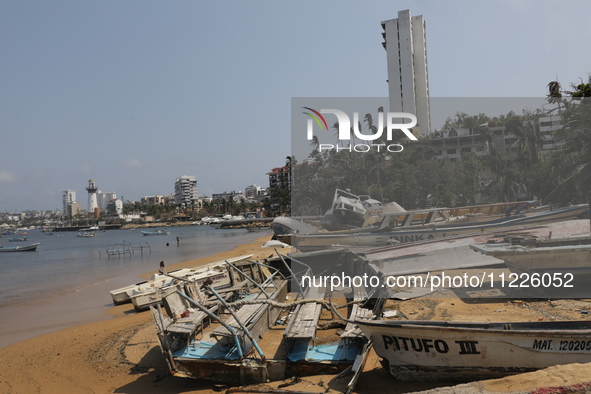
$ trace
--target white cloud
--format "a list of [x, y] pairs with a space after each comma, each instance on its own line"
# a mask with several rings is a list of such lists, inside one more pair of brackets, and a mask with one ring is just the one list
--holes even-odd
[[139, 159], [135, 158], [134, 159], [130, 159], [126, 160], [125, 165], [129, 168], [143, 168], [144, 166], [142, 162]]
[[0, 170], [0, 183], [12, 183], [16, 181], [17, 179], [16, 175], [8, 171], [2, 170]]

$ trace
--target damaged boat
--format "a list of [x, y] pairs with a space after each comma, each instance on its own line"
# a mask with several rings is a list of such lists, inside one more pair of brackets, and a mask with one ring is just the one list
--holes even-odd
[[[303, 288], [298, 280], [288, 280], [313, 274], [308, 263], [326, 261], [326, 253], [298, 255], [297, 261], [293, 256], [285, 256], [262, 263], [252, 262], [251, 271], [247, 273], [236, 265], [229, 267], [236, 275], [232, 286], [223, 290], [205, 286], [199, 287], [191, 283], [184, 283], [182, 289], [169, 289], [160, 303], [150, 307], [157, 330], [160, 347], [172, 374], [176, 376], [203, 379], [234, 384], [262, 383], [271, 380], [281, 380], [294, 375], [304, 376], [322, 373], [337, 373], [353, 365], [367, 341], [362, 333], [352, 322], [352, 318], [373, 318], [381, 313], [374, 311], [383, 304], [377, 302], [362, 304], [367, 295], [364, 290], [356, 289], [350, 301], [354, 301], [347, 313], [349, 323], [339, 318], [344, 330], [329, 327], [325, 332], [318, 329], [322, 322], [333, 323], [333, 304], [325, 299], [327, 287], [310, 285]], [[342, 251], [332, 251], [334, 257], [347, 265], [350, 259], [358, 259], [356, 255]], [[337, 260], [332, 260], [333, 265], [338, 264]]]
[[[304, 252], [341, 247], [376, 247], [402, 243], [406, 243], [448, 238], [463, 235], [476, 234], [486, 231], [500, 231], [519, 227], [545, 224], [577, 218], [582, 213], [588, 209], [586, 204], [573, 206], [551, 210], [542, 210], [524, 214], [510, 215], [492, 219], [486, 216], [478, 220], [456, 217], [453, 221], [445, 209], [433, 209], [417, 211], [408, 211], [402, 215], [402, 220], [393, 227], [390, 218], [385, 217], [378, 228], [364, 229], [353, 231], [320, 232], [309, 234], [292, 234], [279, 239], [285, 242], [289, 242], [300, 251]], [[420, 225], [413, 224], [417, 214], [425, 218]], [[438, 217], [442, 215], [447, 216], [450, 220], [438, 221]]]

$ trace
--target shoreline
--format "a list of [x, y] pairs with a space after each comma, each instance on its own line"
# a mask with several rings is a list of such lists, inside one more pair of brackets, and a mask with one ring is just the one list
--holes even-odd
[[[108, 291], [132, 284], [144, 279], [149, 279], [157, 270], [147, 272], [111, 277], [94, 283], [90, 283], [80, 288], [74, 288], [62, 294], [54, 294], [45, 299], [2, 307], [0, 317], [0, 350], [23, 341], [81, 324], [103, 321], [135, 312], [131, 303], [114, 306]], [[254, 242], [235, 246], [231, 249], [200, 258], [172, 264], [166, 266], [170, 270], [187, 267], [199, 266], [241, 254], [246, 254], [245, 250], [251, 250], [266, 257], [274, 251], [259, 247], [271, 237], [266, 236], [257, 238]], [[100, 300], [100, 302], [87, 302], [90, 300]], [[252, 258], [259, 258], [257, 254]]]
[[[48, 394], [70, 392], [96, 392], [163, 394], [173, 392], [195, 394], [212, 394], [219, 391], [219, 385], [208, 381], [174, 377], [169, 372], [164, 358], [161, 354], [150, 312], [135, 312], [131, 304], [116, 305], [108, 304], [102, 306], [105, 319], [81, 323], [22, 341], [0, 348], [0, 392], [13, 393], [43, 392]], [[372, 351], [354, 392], [362, 394], [391, 391], [394, 386], [397, 394], [424, 391], [431, 393], [523, 393], [542, 388], [555, 387], [573, 392], [583, 392], [591, 386], [587, 371], [591, 364], [577, 364], [552, 367], [545, 370], [498, 379], [474, 382], [457, 386], [452, 383], [432, 382], [398, 382], [381, 365], [377, 356]], [[213, 255], [166, 266], [171, 269], [200, 266], [244, 254], [254, 254], [252, 259], [257, 260], [275, 254], [272, 249], [260, 248], [269, 237], [261, 237], [251, 243], [238, 245], [233, 248]], [[299, 382], [284, 389], [323, 393], [336, 393], [345, 392], [350, 376], [328, 384], [335, 375], [315, 375], [301, 378]], [[478, 305], [442, 300], [437, 308], [444, 308], [436, 313], [452, 312], [450, 305], [460, 307], [449, 316], [456, 318], [461, 314], [465, 317], [477, 315]], [[413, 311], [429, 309], [421, 308], [423, 300], [415, 300], [401, 305]], [[257, 385], [256, 389], [277, 390], [282, 381]], [[508, 314], [512, 308], [521, 316], [527, 310], [514, 306], [504, 306]], [[104, 282], [110, 289], [114, 288], [110, 279]], [[494, 303], [484, 308], [496, 312]], [[533, 308], [529, 312], [534, 317], [540, 312]], [[155, 271], [150, 271], [139, 276], [147, 278]]]

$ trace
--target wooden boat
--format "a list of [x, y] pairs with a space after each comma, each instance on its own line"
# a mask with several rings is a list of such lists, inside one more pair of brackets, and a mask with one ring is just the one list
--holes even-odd
[[161, 235], [169, 235], [170, 233], [171, 232], [165, 229], [156, 229], [154, 230], [142, 230], [141, 232], [144, 236]]
[[[211, 380], [226, 383], [238, 384], [258, 382], [265, 382], [278, 376], [284, 377], [285, 363], [277, 363], [266, 357], [258, 342], [276, 321], [282, 309], [271, 304], [284, 301], [287, 294], [287, 280], [276, 277], [268, 272], [270, 276], [248, 289], [249, 280], [234, 283], [232, 287], [207, 298], [196, 285], [184, 283], [181, 288], [171, 290], [162, 298], [163, 309], [159, 305], [150, 307], [156, 328], [161, 349], [172, 375], [182, 377]], [[240, 299], [248, 303], [235, 310], [227, 304]], [[218, 305], [212, 305], [211, 301], [218, 301]], [[220, 323], [210, 325], [210, 321]]]
[[[178, 284], [178, 281], [168, 276], [157, 273], [154, 273], [150, 280], [136, 283], [135, 284], [112, 290], [110, 292], [114, 304], [122, 304], [132, 302], [136, 310], [142, 310], [147, 309], [149, 305], [160, 301], [167, 288]], [[192, 277], [200, 283], [202, 283], [208, 278], [212, 279], [214, 286], [221, 286], [229, 284], [229, 276], [225, 265], [225, 261], [218, 261], [204, 266], [192, 268], [185, 268], [169, 272], [169, 274], [183, 279]], [[249, 254], [227, 260], [232, 263], [238, 263], [253, 257]]]
[[[461, 235], [477, 234], [488, 230], [505, 230], [518, 227], [544, 224], [567, 220], [575, 218], [587, 209], [587, 204], [551, 210], [545, 210], [529, 214], [522, 214], [515, 216], [506, 216], [499, 218], [469, 223], [458, 221], [458, 224], [436, 224], [433, 218], [443, 211], [438, 209], [407, 212], [400, 226], [393, 228], [365, 229], [354, 231], [330, 232], [307, 234], [292, 234], [279, 240], [290, 243], [303, 252], [325, 249], [329, 249], [336, 245], [340, 247], [376, 247], [402, 243], [425, 241], [436, 239], [441, 239]], [[412, 220], [415, 215], [429, 213], [425, 225], [421, 226], [411, 225]]]
[[39, 245], [39, 243], [35, 243], [35, 244], [20, 246], [7, 247], [7, 246], [0, 247], [0, 252], [16, 252], [31, 251], [35, 251], [36, 249]]
[[591, 321], [515, 322], [465, 322], [419, 321], [365, 320], [358, 319], [355, 322], [368, 338], [372, 338], [374, 349], [394, 377], [400, 380], [448, 380], [467, 381], [491, 378], [537, 370], [555, 365], [575, 363], [586, 363], [591, 361]]
[[[160, 302], [163, 295], [168, 293], [171, 288], [176, 288], [182, 286], [184, 282], [165, 276], [158, 280], [153, 281], [148, 284], [136, 286], [131, 292], [130, 299], [136, 311], [148, 310], [149, 306]], [[216, 267], [197, 270], [187, 270], [188, 272], [179, 271], [179, 277], [191, 282], [193, 282], [200, 286], [207, 280], [211, 280], [214, 287], [223, 287], [230, 284], [230, 277], [226, 267]]]

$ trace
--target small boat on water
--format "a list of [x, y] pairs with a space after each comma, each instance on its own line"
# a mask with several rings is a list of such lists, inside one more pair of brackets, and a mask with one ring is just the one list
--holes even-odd
[[21, 237], [14, 237], [8, 238], [8, 241], [11, 242], [22, 242], [27, 241], [27, 237], [23, 237], [25, 236]]
[[368, 338], [372, 338], [374, 350], [383, 360], [384, 365], [397, 380], [445, 380], [468, 381], [492, 378], [532, 371], [556, 365], [576, 363], [587, 363], [591, 361], [591, 321], [512, 322], [465, 322], [419, 321], [367, 320], [358, 319], [355, 322]]
[[16, 252], [31, 251], [35, 251], [36, 249], [39, 245], [39, 243], [38, 243], [33, 244], [20, 246], [14, 246], [10, 247], [6, 246], [0, 247], [0, 252]]
[[78, 232], [76, 236], [77, 237], [94, 237], [95, 235], [95, 233], [91, 231], [87, 231], [89, 232]]
[[157, 229], [153, 230], [142, 230], [141, 232], [144, 236], [161, 235], [169, 235], [170, 233], [171, 232], [166, 229]]

